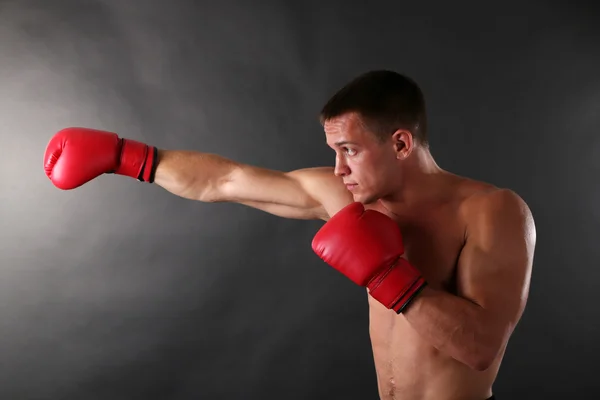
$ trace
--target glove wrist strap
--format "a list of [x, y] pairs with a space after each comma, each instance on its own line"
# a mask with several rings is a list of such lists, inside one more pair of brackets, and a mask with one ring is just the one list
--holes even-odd
[[121, 148], [119, 164], [115, 174], [125, 175], [143, 182], [153, 183], [157, 164], [158, 154], [157, 148], [137, 141], [126, 139], [121, 139]]
[[370, 294], [385, 306], [390, 309], [394, 309], [397, 313], [401, 313], [427, 283], [418, 270], [403, 258], [400, 258], [397, 263], [391, 266], [368, 284]]

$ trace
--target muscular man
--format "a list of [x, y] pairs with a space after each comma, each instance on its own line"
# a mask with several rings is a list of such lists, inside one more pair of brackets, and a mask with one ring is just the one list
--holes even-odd
[[510, 337], [523, 312], [528, 295], [536, 236], [534, 222], [526, 203], [513, 191], [452, 174], [437, 165], [429, 150], [425, 104], [421, 90], [411, 79], [391, 71], [372, 71], [355, 78], [333, 96], [322, 109], [321, 116], [327, 143], [335, 153], [335, 167], [319, 167], [283, 172], [242, 164], [218, 155], [189, 151], [162, 150], [106, 132], [80, 128], [67, 128], [56, 134], [49, 143], [44, 160], [45, 171], [54, 184], [61, 189], [73, 189], [104, 173], [118, 174], [153, 183], [178, 196], [204, 202], [234, 202], [250, 206], [286, 218], [327, 220], [313, 240], [313, 248], [322, 258], [356, 283], [367, 288], [370, 311], [370, 333], [381, 399], [440, 400], [481, 400], [493, 397], [492, 388]]

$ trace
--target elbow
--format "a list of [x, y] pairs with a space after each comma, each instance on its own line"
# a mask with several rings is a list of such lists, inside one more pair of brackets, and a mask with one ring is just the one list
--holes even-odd
[[465, 357], [467, 366], [473, 370], [479, 372], [483, 372], [493, 367], [497, 364], [498, 359], [503, 353], [508, 336], [506, 335], [507, 330], [497, 326], [493, 329], [489, 327], [492, 324], [488, 324], [488, 329], [481, 330], [474, 337], [480, 340], [471, 341], [465, 348]]
[[483, 372], [489, 369], [495, 362], [499, 352], [499, 348], [496, 346], [491, 346], [487, 347], [483, 347], [474, 351], [469, 355], [468, 360], [466, 364], [472, 369], [478, 372]]
[[489, 369], [493, 363], [494, 359], [492, 358], [484, 358], [482, 357], [472, 361], [469, 365], [470, 368], [478, 372], [483, 372]]

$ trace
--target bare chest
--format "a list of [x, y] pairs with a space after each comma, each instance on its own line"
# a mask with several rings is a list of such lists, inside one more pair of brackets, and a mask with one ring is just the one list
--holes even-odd
[[[370, 315], [370, 333], [381, 398], [393, 398], [403, 392], [407, 398], [422, 398], [422, 391], [427, 384], [431, 384], [430, 378], [448, 366], [448, 361], [435, 349], [419, 336], [403, 317], [386, 308], [369, 295]], [[457, 214], [448, 206], [411, 213], [407, 216], [386, 214], [397, 221], [402, 233], [405, 249], [404, 257], [420, 271], [431, 287], [450, 292], [456, 292], [456, 280], [457, 262], [465, 241], [465, 228]]]
[[397, 222], [402, 232], [405, 250], [404, 257], [413, 265], [417, 267], [431, 286], [453, 292], [458, 259], [465, 241], [465, 226], [451, 206], [417, 210], [405, 217], [385, 212]]

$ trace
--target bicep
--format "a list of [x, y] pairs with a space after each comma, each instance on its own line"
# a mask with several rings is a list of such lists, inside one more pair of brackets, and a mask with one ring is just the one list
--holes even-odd
[[461, 296], [479, 305], [497, 318], [498, 322], [509, 324], [511, 328], [516, 324], [524, 309], [528, 294], [535, 243], [535, 228], [529, 210], [522, 200], [510, 191], [498, 191], [482, 202], [480, 206], [473, 207], [470, 212], [466, 243], [459, 259], [457, 277], [458, 292]]
[[242, 204], [282, 217], [300, 219], [327, 219], [331, 212], [336, 211], [337, 204], [347, 204], [349, 194], [340, 178], [335, 176], [331, 167], [320, 167], [301, 169], [289, 172], [281, 172], [252, 166], [242, 165], [233, 172], [222, 190], [226, 201]]

